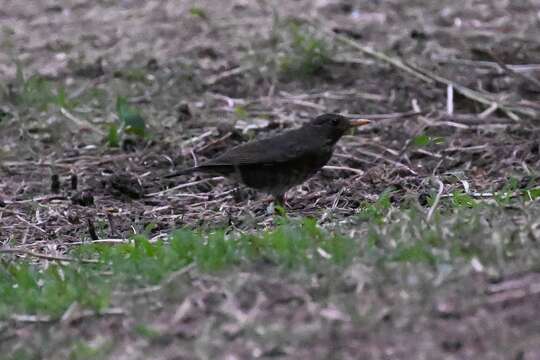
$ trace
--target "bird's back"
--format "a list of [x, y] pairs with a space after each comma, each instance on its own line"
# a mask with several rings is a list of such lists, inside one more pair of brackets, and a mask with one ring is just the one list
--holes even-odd
[[275, 195], [284, 193], [290, 188], [303, 182], [312, 176], [323, 166], [327, 163], [331, 156], [333, 149], [332, 145], [321, 144], [316, 133], [311, 133], [297, 129], [269, 138], [251, 142], [236, 147], [218, 157], [200, 165], [199, 170], [219, 173], [236, 179], [244, 183], [248, 186]]
[[293, 161], [298, 158], [332, 151], [332, 147], [322, 146], [318, 138], [318, 134], [307, 132], [301, 128], [286, 132], [276, 136], [243, 144], [235, 147], [223, 154], [205, 163], [204, 165], [228, 165], [255, 164], [276, 163]]

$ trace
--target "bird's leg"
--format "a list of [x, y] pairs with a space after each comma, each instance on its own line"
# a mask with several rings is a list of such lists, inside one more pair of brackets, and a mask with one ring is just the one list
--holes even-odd
[[285, 215], [285, 199], [284, 194], [272, 194], [273, 200], [269, 205], [267, 208], [267, 214], [276, 215]]
[[283, 194], [274, 194], [274, 203], [277, 205], [281, 206], [285, 206], [285, 195]]
[[288, 208], [290, 208], [290, 206], [286, 199], [285, 194], [286, 193], [282, 193], [278, 194], [274, 194], [274, 201], [275, 205], [280, 206], [285, 209]]

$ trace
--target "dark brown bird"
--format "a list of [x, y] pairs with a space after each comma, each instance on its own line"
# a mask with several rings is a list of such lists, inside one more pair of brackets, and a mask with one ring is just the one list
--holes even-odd
[[232, 179], [254, 189], [271, 194], [277, 202], [282, 204], [284, 200], [284, 194], [292, 187], [302, 183], [312, 176], [330, 160], [336, 143], [351, 127], [368, 124], [370, 120], [362, 119], [350, 119], [338, 114], [323, 114], [297, 129], [288, 131], [273, 137], [251, 142], [237, 146], [217, 157], [197, 166], [179, 171], [165, 177], [169, 178], [194, 172], [201, 172], [219, 174]]

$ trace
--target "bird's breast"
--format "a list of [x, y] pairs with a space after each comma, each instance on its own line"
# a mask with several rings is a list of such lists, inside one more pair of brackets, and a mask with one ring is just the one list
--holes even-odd
[[250, 187], [273, 194], [278, 194], [286, 192], [290, 188], [300, 184], [312, 176], [328, 162], [332, 154], [331, 150], [321, 149], [315, 152], [292, 158], [288, 161], [278, 162], [271, 162], [260, 164], [251, 164], [239, 165], [238, 169], [243, 183]]

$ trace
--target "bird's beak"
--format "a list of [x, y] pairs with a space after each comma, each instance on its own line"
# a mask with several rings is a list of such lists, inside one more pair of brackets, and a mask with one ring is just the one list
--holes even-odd
[[371, 121], [366, 119], [351, 119], [350, 122], [351, 126], [356, 127], [363, 126], [371, 123]]

